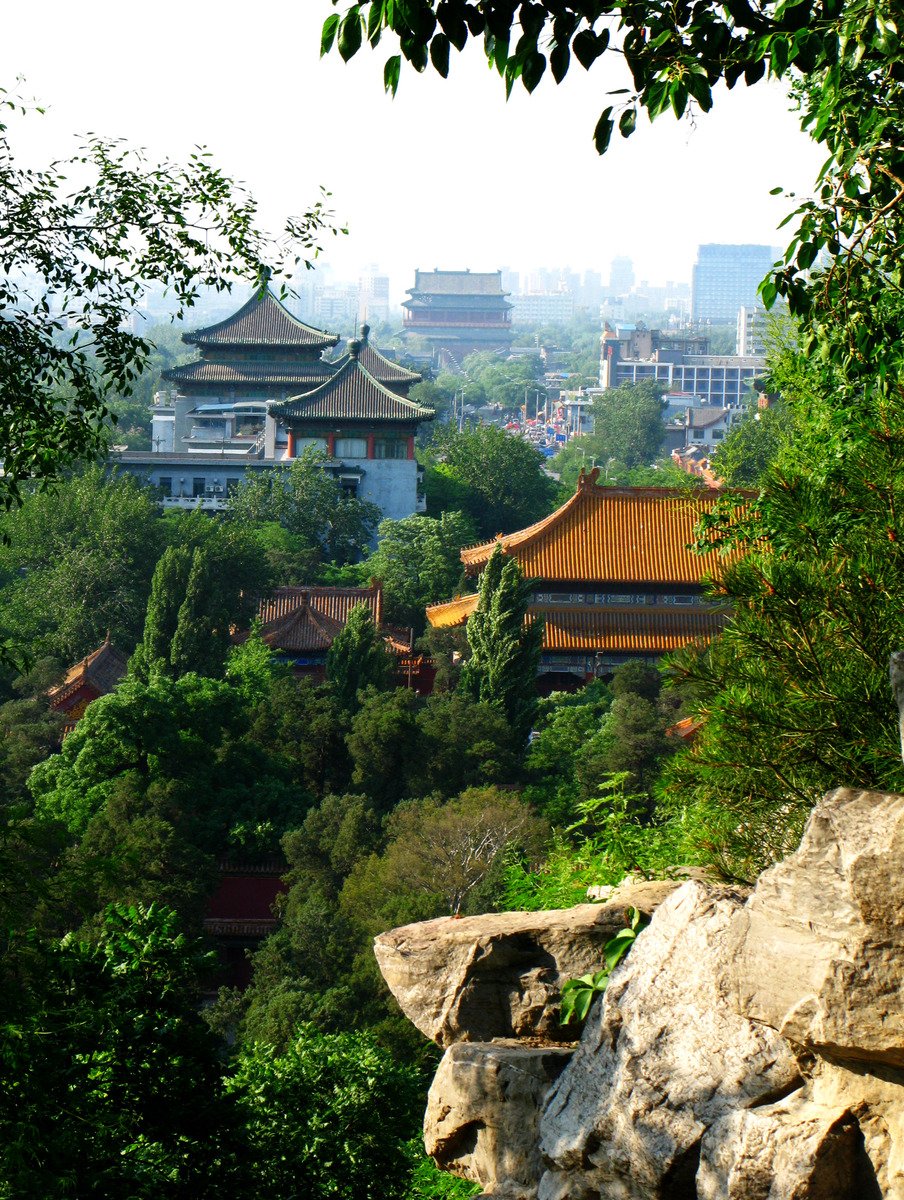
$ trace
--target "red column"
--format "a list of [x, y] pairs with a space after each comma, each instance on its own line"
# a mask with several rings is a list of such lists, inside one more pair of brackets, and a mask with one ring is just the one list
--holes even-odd
[[375, 435], [370, 433], [367, 437], [367, 455], [368, 459], [373, 459], [375, 456]]
[[415, 439], [413, 435], [408, 436], [407, 453], [408, 460], [415, 458]]
[[287, 457], [293, 459], [296, 455], [296, 439], [294, 429], [289, 428], [287, 432]]
[[327, 436], [327, 451], [330, 458], [335, 458], [335, 434], [330, 432]]

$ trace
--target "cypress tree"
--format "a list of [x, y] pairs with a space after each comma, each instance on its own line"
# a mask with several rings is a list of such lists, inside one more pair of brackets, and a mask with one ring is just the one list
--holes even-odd
[[175, 634], [192, 564], [192, 556], [186, 548], [170, 546], [161, 555], [154, 571], [146, 615], [143, 636], [131, 659], [129, 669], [132, 676], [146, 683], [153, 674], [168, 673], [172, 641]]
[[169, 657], [171, 675], [177, 678], [191, 671], [207, 677], [218, 677], [222, 675], [227, 647], [227, 632], [225, 626], [217, 627], [216, 616], [211, 610], [212, 586], [209, 555], [199, 547], [193, 553], [183, 601], [179, 609], [176, 627], [172, 640]]
[[373, 620], [368, 606], [363, 603], [352, 608], [345, 626], [333, 641], [327, 656], [326, 669], [327, 678], [333, 685], [338, 703], [347, 711], [352, 712], [358, 708], [357, 693], [368, 685], [383, 690], [390, 688], [393, 679], [394, 665], [383, 639]]
[[541, 620], [526, 625], [531, 589], [515, 560], [504, 555], [498, 545], [487, 563], [481, 582], [478, 606], [468, 621], [467, 634], [471, 655], [462, 672], [460, 689], [477, 700], [491, 703], [504, 714], [519, 744], [526, 742], [536, 710], [536, 673], [542, 647], [543, 627]]
[[144, 683], [156, 674], [177, 678], [191, 671], [207, 677], [222, 676], [227, 645], [227, 631], [224, 619], [217, 620], [217, 615], [212, 609], [213, 593], [209, 554], [201, 548], [169, 547], [161, 557], [154, 572], [143, 637], [130, 662], [130, 674]]

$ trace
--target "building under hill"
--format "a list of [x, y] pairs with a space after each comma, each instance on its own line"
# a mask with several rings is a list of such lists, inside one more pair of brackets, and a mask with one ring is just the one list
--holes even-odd
[[[599, 487], [597, 469], [580, 479], [574, 496], [547, 518], [523, 530], [460, 552], [468, 576], [478, 576], [497, 545], [518, 562], [525, 576], [535, 582], [530, 612], [545, 621], [539, 685], [542, 691], [573, 689], [596, 676], [607, 675], [626, 660], [653, 660], [693, 642], [707, 642], [722, 628], [727, 610], [704, 596], [704, 577], [719, 572], [721, 559], [697, 555], [689, 548], [699, 517], [711, 510], [718, 494], [711, 490]], [[478, 604], [476, 592], [426, 609], [430, 624], [437, 628], [462, 626]]]

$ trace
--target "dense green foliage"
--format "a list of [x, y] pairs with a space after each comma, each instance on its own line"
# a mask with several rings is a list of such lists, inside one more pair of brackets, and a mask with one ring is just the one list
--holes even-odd
[[273, 548], [302, 557], [308, 571], [325, 561], [343, 563], [355, 560], [367, 546], [380, 516], [380, 509], [374, 504], [344, 495], [337, 481], [322, 465], [328, 460], [325, 453], [308, 449], [290, 463], [288, 471], [278, 468], [254, 473], [245, 477], [229, 498], [227, 509], [230, 517], [237, 522], [274, 522], [290, 539], [274, 540]]
[[476, 541], [475, 529], [470, 519], [460, 512], [446, 511], [436, 518], [415, 515], [399, 520], [385, 520], [378, 526], [378, 549], [363, 565], [369, 575], [383, 583], [386, 620], [412, 627], [419, 633], [425, 625], [424, 609], [427, 605], [445, 600], [460, 590], [462, 570], [459, 554], [462, 547]]
[[173, 914], [162, 909], [119, 906], [106, 912], [98, 937], [91, 942], [69, 938], [44, 944], [19, 936], [6, 946], [0, 1005], [0, 1192], [11, 1199], [76, 1197], [125, 1200], [233, 1196], [252, 1183], [242, 1168], [244, 1135], [236, 1102], [223, 1091], [217, 1044], [196, 1010], [197, 972], [205, 966], [199, 948], [181, 936]]
[[327, 656], [326, 673], [338, 702], [345, 711], [352, 712], [358, 708], [358, 693], [369, 687], [384, 690], [389, 686], [394, 673], [395, 665], [381, 633], [377, 628], [368, 606], [362, 602], [353, 608], [344, 627], [333, 640]]
[[523, 439], [510, 436], [495, 425], [481, 425], [459, 432], [448, 427], [438, 431], [428, 451], [425, 485], [429, 513], [438, 515], [447, 510], [460, 510], [471, 520], [479, 536], [489, 538], [498, 533], [518, 530], [548, 514], [553, 509], [556, 492], [554, 482], [543, 472], [543, 460], [538, 451]]

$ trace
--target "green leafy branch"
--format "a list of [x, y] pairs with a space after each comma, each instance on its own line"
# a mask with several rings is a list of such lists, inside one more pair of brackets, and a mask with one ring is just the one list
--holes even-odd
[[625, 912], [629, 924], [605, 944], [603, 953], [605, 968], [600, 971], [569, 980], [563, 985], [561, 1003], [561, 1023], [565, 1025], [574, 1022], [583, 1022], [587, 1016], [594, 999], [605, 991], [612, 971], [631, 949], [638, 935], [650, 923], [650, 916], [633, 907], [629, 907]]

